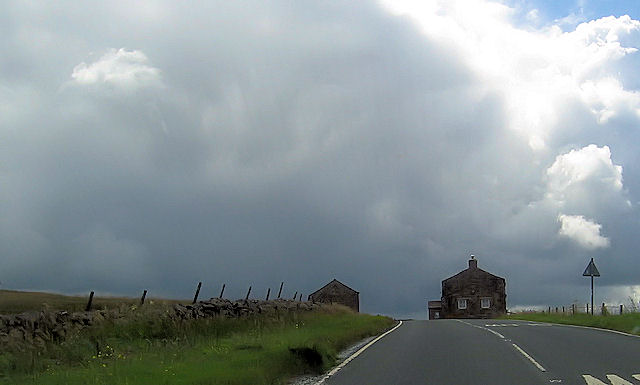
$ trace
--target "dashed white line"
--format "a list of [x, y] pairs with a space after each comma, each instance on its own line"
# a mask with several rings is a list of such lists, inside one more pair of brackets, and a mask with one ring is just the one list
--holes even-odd
[[330, 371], [318, 381], [315, 385], [319, 385], [323, 384], [325, 380], [332, 376], [345, 366], [351, 361], [379, 340], [381, 339], [398, 328], [402, 325], [403, 321], [399, 321], [398, 325], [389, 330], [368, 343], [345, 360], [340, 364]]
[[501, 339], [505, 339], [505, 337], [501, 334], [491, 329], [477, 325], [475, 325], [471, 323], [459, 320], [455, 320], [457, 321], [473, 327], [488, 331], [501, 338]]
[[537, 368], [543, 372], [546, 372], [546, 369], [540, 365], [537, 361], [517, 345], [514, 343], [511, 344], [515, 347], [513, 348], [515, 348], [537, 367]]
[[[546, 369], [537, 362], [534, 358], [524, 351], [524, 350], [514, 343], [511, 345], [522, 354], [530, 361], [540, 370], [543, 372], [546, 372]], [[489, 331], [500, 338], [506, 340], [504, 336], [501, 334], [493, 330], [486, 327], [479, 326], [465, 321], [456, 320], [467, 325], [477, 328]], [[485, 326], [497, 326], [492, 324], [491, 324]]]
[[485, 329], [487, 330], [495, 335], [496, 335], [502, 339], [505, 339], [505, 337], [501, 334], [495, 331], [490, 329]]

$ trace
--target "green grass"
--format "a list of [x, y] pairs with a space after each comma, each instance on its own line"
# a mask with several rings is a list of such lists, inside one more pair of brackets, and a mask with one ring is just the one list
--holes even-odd
[[586, 326], [620, 331], [632, 334], [640, 335], [640, 313], [628, 313], [620, 315], [593, 315], [586, 314], [564, 315], [555, 313], [530, 313], [519, 313], [507, 316], [508, 319], [526, 320], [533, 321], [552, 323]]
[[[88, 301], [89, 295], [83, 296], [69, 296], [65, 295], [41, 292], [34, 292], [7, 290], [0, 290], [0, 314], [15, 314], [30, 311], [39, 311], [44, 309], [54, 311], [59, 310], [63, 310], [71, 312], [84, 311]], [[139, 304], [140, 298], [114, 297], [106, 297], [94, 296], [91, 308], [95, 310], [118, 307], [125, 304], [129, 306]], [[146, 298], [146, 304], [151, 302], [164, 304], [187, 303], [190, 301], [171, 300], [152, 298]]]
[[302, 313], [290, 312], [278, 315], [274, 314], [238, 319], [203, 319], [188, 321], [173, 321], [161, 315], [168, 307], [158, 306], [134, 311], [123, 319], [92, 328], [60, 344], [51, 344], [45, 349], [20, 352], [0, 353], [0, 384], [251, 384], [283, 384], [293, 375], [323, 371], [334, 365], [336, 355], [340, 350], [365, 337], [378, 334], [391, 326], [394, 321], [386, 317], [358, 314], [342, 307], [327, 307], [320, 311]]

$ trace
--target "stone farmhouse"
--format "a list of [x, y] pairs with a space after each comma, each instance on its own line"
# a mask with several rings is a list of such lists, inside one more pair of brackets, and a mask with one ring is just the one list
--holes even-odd
[[429, 319], [448, 318], [493, 318], [506, 313], [506, 283], [505, 279], [492, 274], [478, 268], [476, 258], [472, 255], [469, 261], [469, 267], [455, 275], [442, 281], [442, 296], [440, 301], [428, 301]]
[[334, 278], [332, 281], [308, 296], [308, 300], [310, 301], [322, 303], [334, 303], [344, 305], [353, 309], [354, 311], [359, 312], [359, 292], [354, 290]]

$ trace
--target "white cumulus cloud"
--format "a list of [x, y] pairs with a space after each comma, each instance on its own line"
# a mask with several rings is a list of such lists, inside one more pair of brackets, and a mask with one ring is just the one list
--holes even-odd
[[120, 50], [112, 49], [95, 62], [88, 64], [84, 62], [79, 64], [74, 68], [71, 76], [76, 83], [85, 85], [107, 83], [123, 88], [130, 89], [159, 84], [160, 80], [160, 70], [150, 65], [147, 56], [142, 52], [138, 50], [128, 50], [121, 48]]
[[[520, 29], [511, 22], [516, 10], [504, 4], [479, 0], [462, 0], [392, 1], [382, 0], [383, 4], [393, 12], [413, 19], [426, 35], [452, 47], [483, 82], [488, 93], [497, 91], [504, 97], [507, 122], [511, 129], [521, 133], [533, 151], [547, 150], [555, 134], [566, 129], [561, 123], [564, 113], [563, 109], [575, 103], [581, 103], [594, 114], [600, 124], [606, 123], [611, 117], [629, 110], [636, 114], [640, 112], [640, 93], [625, 89], [624, 79], [616, 79], [620, 76], [615, 64], [638, 51], [627, 42], [640, 32], [640, 22], [627, 16], [615, 17], [611, 16], [579, 24], [574, 31], [565, 32], [557, 25], [536, 29]], [[528, 15], [534, 19], [537, 12], [533, 9]]]
[[568, 215], [560, 214], [557, 219], [561, 223], [561, 227], [558, 233], [561, 236], [569, 238], [584, 248], [591, 250], [599, 248], [604, 248], [609, 246], [609, 239], [601, 235], [600, 232], [602, 226], [599, 224], [587, 219], [581, 215]]
[[610, 150], [608, 146], [599, 147], [592, 144], [577, 150], [572, 150], [567, 153], [557, 156], [553, 164], [546, 170], [547, 182], [547, 189], [546, 198], [560, 206], [581, 209], [601, 203], [606, 204], [621, 204], [626, 205], [630, 203], [625, 199], [623, 188], [622, 166], [613, 164]]

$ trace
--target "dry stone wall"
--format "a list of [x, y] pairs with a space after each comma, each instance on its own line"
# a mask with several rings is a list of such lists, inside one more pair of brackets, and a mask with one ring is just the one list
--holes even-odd
[[[71, 313], [64, 311], [53, 311], [30, 312], [13, 315], [0, 315], [0, 350], [4, 347], [11, 349], [15, 348], [19, 349], [29, 346], [40, 347], [51, 341], [57, 342], [62, 341], [70, 334], [92, 326], [104, 320], [117, 320], [127, 316], [127, 312], [118, 309]], [[224, 299], [212, 298], [212, 299], [188, 305], [175, 305], [162, 316], [177, 320], [187, 320], [218, 317], [234, 318], [247, 317], [258, 314], [298, 311], [308, 311], [320, 308], [322, 305], [310, 302], [301, 302], [280, 299], [268, 301], [258, 300], [239, 300], [233, 301]]]

